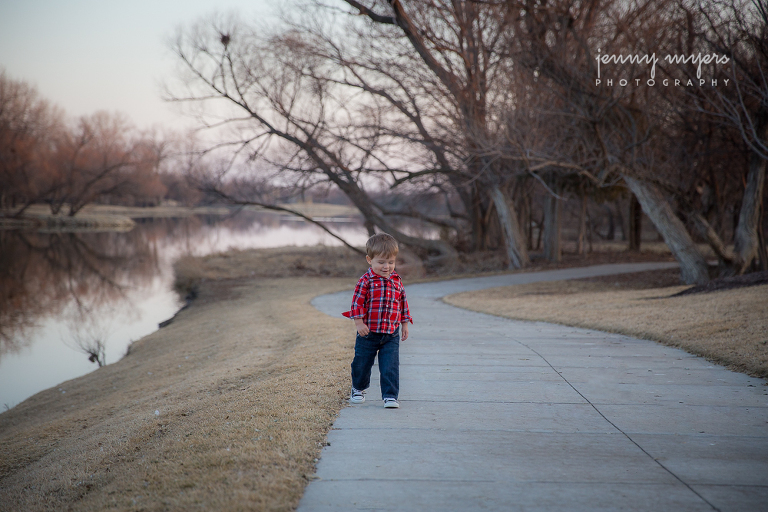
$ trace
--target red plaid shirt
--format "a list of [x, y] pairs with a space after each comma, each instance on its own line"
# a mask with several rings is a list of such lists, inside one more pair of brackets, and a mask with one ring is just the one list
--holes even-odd
[[371, 268], [359, 279], [353, 295], [351, 310], [343, 313], [343, 316], [354, 319], [361, 318], [372, 332], [391, 334], [395, 332], [401, 323], [407, 322], [414, 323], [409, 311], [404, 287], [398, 273], [392, 272], [389, 279], [377, 275]]

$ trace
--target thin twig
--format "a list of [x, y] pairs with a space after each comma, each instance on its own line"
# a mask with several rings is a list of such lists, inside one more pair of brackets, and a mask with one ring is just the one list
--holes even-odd
[[245, 201], [235, 199], [218, 189], [214, 188], [211, 191], [230, 203], [242, 206], [258, 206], [269, 210], [283, 212], [299, 217], [319, 227], [342, 243], [347, 247], [357, 253], [365, 256], [366, 253], [350, 244], [345, 240], [331, 231], [324, 225], [308, 216], [294, 210], [280, 206], [264, 203], [257, 201]]

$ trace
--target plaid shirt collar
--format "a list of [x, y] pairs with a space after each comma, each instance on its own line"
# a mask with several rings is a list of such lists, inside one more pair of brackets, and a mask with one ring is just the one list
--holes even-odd
[[389, 278], [386, 278], [375, 273], [370, 266], [365, 275], [370, 279], [375, 279], [388, 280], [393, 281], [399, 284], [402, 284], [402, 280], [395, 270], [391, 273]]

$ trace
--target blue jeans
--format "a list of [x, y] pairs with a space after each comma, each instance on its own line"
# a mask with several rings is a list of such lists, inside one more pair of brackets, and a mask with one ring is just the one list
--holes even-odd
[[399, 346], [400, 336], [399, 329], [391, 334], [370, 332], [367, 336], [361, 336], [357, 333], [355, 347], [355, 355], [351, 366], [353, 387], [358, 390], [364, 390], [369, 387], [372, 367], [377, 353], [380, 373], [380, 384], [382, 395], [382, 399], [391, 398], [397, 399], [399, 394]]

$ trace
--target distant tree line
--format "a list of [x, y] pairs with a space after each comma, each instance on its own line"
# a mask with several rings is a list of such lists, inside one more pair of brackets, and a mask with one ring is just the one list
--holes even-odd
[[0, 208], [6, 215], [21, 216], [34, 203], [47, 203], [52, 214], [74, 215], [91, 202], [144, 206], [157, 205], [164, 199], [172, 199], [187, 204], [198, 202], [201, 193], [190, 185], [176, 162], [169, 158], [172, 140], [165, 140], [153, 133], [139, 131], [119, 113], [100, 112], [72, 120], [66, 118], [63, 111], [40, 96], [36, 89], [23, 81], [11, 79], [4, 71], [0, 71]]
[[[196, 144], [193, 136], [161, 135], [151, 131], [140, 131], [120, 113], [100, 112], [75, 119], [67, 119], [64, 112], [39, 95], [36, 89], [24, 81], [10, 78], [4, 71], [0, 71], [0, 214], [21, 218], [32, 204], [48, 204], [51, 214], [73, 216], [89, 203], [135, 206], [156, 206], [162, 203], [189, 206], [221, 204], [221, 194], [214, 193], [207, 184], [228, 164], [224, 159], [206, 158], [207, 152]], [[222, 184], [219, 191], [231, 196], [244, 193], [274, 204], [306, 200], [348, 204], [346, 197], [336, 190], [319, 188], [297, 191], [296, 186], [271, 182], [262, 176], [245, 173]]]
[[[168, 98], [194, 107], [206, 126], [225, 138], [214, 147], [251, 163], [255, 173], [270, 169], [272, 180], [304, 190], [329, 186], [340, 190], [361, 213], [370, 229], [386, 230], [434, 263], [452, 259], [461, 251], [501, 250], [512, 269], [527, 266], [530, 251], [539, 248], [552, 262], [561, 259], [564, 211], [572, 214], [578, 251], [584, 251], [596, 229], [595, 216], [611, 221], [631, 248], [639, 248], [643, 211], [679, 262], [684, 283], [704, 283], [711, 278], [701, 243], [709, 244], [719, 260], [718, 274], [730, 275], [768, 266], [765, 248], [765, 167], [768, 156], [768, 41], [766, 0], [519, 0], [493, 1], [307, 0], [277, 27], [263, 28], [236, 17], [208, 19], [179, 33], [172, 48], [185, 69]], [[441, 238], [412, 236], [398, 221], [412, 218], [438, 228]], [[384, 201], [417, 193], [439, 201]]]

